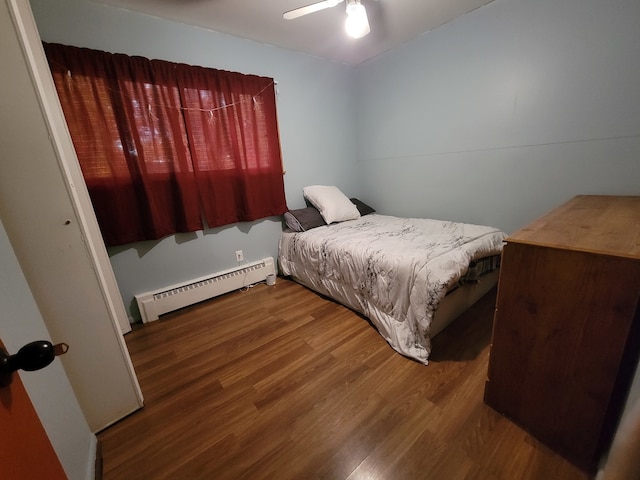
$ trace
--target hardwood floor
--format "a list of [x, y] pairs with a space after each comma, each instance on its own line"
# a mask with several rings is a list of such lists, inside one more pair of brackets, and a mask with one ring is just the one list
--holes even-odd
[[427, 367], [396, 354], [364, 318], [281, 277], [274, 286], [259, 285], [244, 292], [235, 292], [164, 317], [134, 330], [125, 337], [145, 398], [145, 408], [100, 433], [105, 480], [130, 479], [446, 479], [573, 480], [589, 478], [483, 403], [495, 289], [433, 340], [433, 356]]

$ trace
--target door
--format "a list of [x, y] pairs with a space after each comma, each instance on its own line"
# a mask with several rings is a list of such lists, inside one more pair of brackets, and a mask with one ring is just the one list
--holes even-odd
[[11, 385], [0, 389], [0, 423], [1, 427], [0, 438], [0, 478], [15, 480], [67, 480], [66, 475], [23, 385], [18, 373], [14, 373]]
[[[0, 51], [3, 91], [0, 112], [0, 184], [0, 217], [20, 265], [52, 336], [63, 339], [73, 346], [74, 354], [65, 361], [67, 374], [90, 429], [96, 432], [143, 406], [143, 399], [118, 321], [129, 323], [91, 207], [62, 114], [28, 0], [1, 0], [0, 5]], [[0, 332], [9, 343], [8, 331]], [[66, 456], [61, 458], [67, 469]]]

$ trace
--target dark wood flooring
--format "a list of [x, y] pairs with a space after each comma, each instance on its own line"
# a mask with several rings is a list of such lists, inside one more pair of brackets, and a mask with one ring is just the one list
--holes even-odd
[[433, 340], [433, 355], [427, 367], [395, 353], [363, 317], [288, 280], [279, 278], [275, 286], [258, 285], [243, 292], [236, 292], [190, 307], [135, 329], [125, 337], [146, 400], [144, 408], [97, 435], [102, 447], [104, 480], [130, 479], [411, 479], [580, 480], [588, 477], [483, 403], [495, 294], [493, 290]]

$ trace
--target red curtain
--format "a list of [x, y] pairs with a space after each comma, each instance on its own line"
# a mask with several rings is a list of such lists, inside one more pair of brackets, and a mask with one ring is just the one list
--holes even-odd
[[45, 50], [65, 116], [106, 245], [116, 245], [163, 237], [178, 232], [203, 230], [203, 214], [210, 227], [282, 214], [286, 209], [277, 126], [273, 80], [269, 79], [81, 48], [44, 43]]
[[286, 210], [277, 120], [273, 79], [222, 71], [214, 71], [206, 68], [178, 65], [176, 70], [182, 101], [196, 177], [200, 193], [203, 197], [204, 213], [208, 224], [214, 226], [258, 219], [265, 216], [283, 214]]

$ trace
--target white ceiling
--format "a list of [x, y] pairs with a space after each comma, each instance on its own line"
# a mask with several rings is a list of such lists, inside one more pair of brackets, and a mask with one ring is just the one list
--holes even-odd
[[282, 14], [286, 11], [313, 3], [315, 0], [93, 0], [101, 3], [148, 14], [292, 50], [299, 51], [351, 65], [356, 65], [383, 52], [391, 49], [492, 1], [488, 0], [361, 0], [366, 7], [372, 32], [362, 39], [355, 40], [347, 36], [344, 29], [345, 3], [293, 20], [284, 20]]

